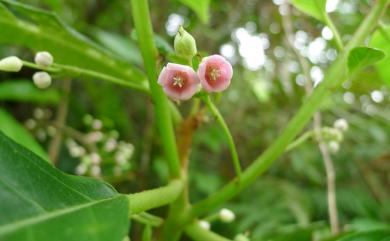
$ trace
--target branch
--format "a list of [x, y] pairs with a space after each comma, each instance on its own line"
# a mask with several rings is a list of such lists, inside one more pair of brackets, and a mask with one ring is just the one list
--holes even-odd
[[205, 229], [201, 227], [196, 223], [195, 223], [188, 225], [185, 229], [185, 233], [195, 241], [231, 241], [231, 240], [221, 236], [211, 231]]
[[288, 145], [310, 120], [312, 116], [321, 104], [322, 100], [331, 94], [331, 90], [342, 82], [346, 80], [346, 63], [349, 51], [353, 48], [361, 44], [376, 26], [379, 19], [385, 11], [390, 0], [379, 0], [366, 18], [360, 26], [351, 40], [328, 70], [323, 81], [316, 88], [311, 96], [307, 100], [290, 122], [289, 122], [284, 130], [270, 147], [247, 168], [242, 174], [240, 185], [233, 181], [230, 182], [221, 189], [206, 199], [195, 204], [191, 213], [193, 217], [203, 214], [215, 208], [224, 202], [230, 199], [236, 195], [246, 187], [254, 182], [256, 178], [265, 172], [277, 158], [281, 156]]

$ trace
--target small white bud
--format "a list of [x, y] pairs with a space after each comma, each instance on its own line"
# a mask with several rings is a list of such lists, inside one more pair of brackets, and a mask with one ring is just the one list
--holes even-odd
[[31, 130], [35, 128], [37, 125], [36, 121], [33, 119], [29, 119], [25, 122], [25, 126], [29, 129]]
[[40, 67], [45, 68], [49, 67], [53, 62], [53, 57], [49, 52], [43, 51], [41, 52], [39, 52], [36, 54], [34, 59], [36, 64]]
[[234, 221], [235, 217], [235, 216], [234, 212], [228, 209], [224, 208], [222, 209], [221, 209], [219, 213], [219, 217], [222, 222], [229, 223], [233, 221]]
[[76, 168], [75, 172], [76, 172], [77, 175], [83, 175], [85, 174], [87, 170], [87, 166], [84, 164], [79, 164]]
[[101, 161], [101, 159], [100, 155], [94, 152], [95, 153], [93, 153], [90, 155], [92, 164], [97, 165], [99, 165]]
[[250, 240], [246, 235], [242, 234], [239, 234], [235, 236], [234, 241], [250, 241]]
[[94, 177], [99, 177], [101, 174], [101, 170], [100, 166], [94, 165], [90, 167], [92, 168], [91, 169], [90, 172], [91, 170], [91, 175]]
[[330, 141], [328, 144], [329, 151], [332, 153], [337, 153], [339, 151], [340, 147], [339, 143], [335, 141]]
[[207, 230], [211, 230], [210, 229], [211, 226], [209, 222], [204, 220], [200, 220], [199, 222], [198, 220], [198, 225], [202, 228]]
[[334, 128], [338, 129], [342, 131], [346, 131], [347, 130], [349, 126], [347, 121], [344, 119], [343, 118], [336, 120], [334, 123]]
[[98, 131], [94, 131], [87, 134], [86, 139], [87, 141], [91, 143], [100, 142], [103, 138], [104, 137], [102, 132]]
[[41, 71], [40, 72], [36, 72], [33, 76], [33, 81], [36, 86], [41, 89], [44, 89], [50, 86], [52, 81], [51, 77], [47, 72]]
[[7, 57], [0, 60], [0, 69], [1, 71], [12, 72], [19, 72], [21, 69], [23, 65], [23, 61], [17, 57], [15, 56], [9, 56], [11, 57]]
[[97, 119], [93, 120], [92, 124], [92, 128], [96, 130], [100, 130], [101, 129], [103, 125], [102, 126], [102, 121], [101, 121]]
[[111, 152], [117, 147], [117, 143], [116, 139], [112, 138], [109, 138], [106, 142], [104, 146], [104, 150], [107, 152]]

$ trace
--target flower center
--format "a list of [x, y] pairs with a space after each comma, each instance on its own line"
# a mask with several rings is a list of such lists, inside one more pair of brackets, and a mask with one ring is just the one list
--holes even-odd
[[221, 72], [220, 70], [216, 68], [212, 68], [212, 69], [209, 74], [211, 78], [210, 79], [214, 81], [215, 81], [221, 76]]
[[179, 76], [175, 76], [174, 78], [173, 76], [173, 85], [175, 86], [179, 86], [177, 87], [182, 88], [184, 84], [184, 80], [183, 78]]

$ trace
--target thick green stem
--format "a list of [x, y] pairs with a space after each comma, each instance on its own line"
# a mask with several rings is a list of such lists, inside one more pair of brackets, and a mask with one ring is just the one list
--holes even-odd
[[157, 72], [157, 67], [158, 53], [154, 43], [154, 39], [148, 4], [148, 0], [131, 0], [132, 12], [134, 23], [138, 37], [138, 42], [144, 62], [144, 67], [148, 77], [150, 89], [155, 106], [155, 117], [161, 137], [161, 141], [164, 149], [166, 159], [169, 165], [171, 177], [174, 178], [180, 177], [180, 166], [176, 144], [173, 125], [170, 111], [169, 102], [161, 87], [157, 82], [158, 73]]
[[205, 213], [215, 208], [224, 202], [230, 199], [239, 193], [243, 189], [255, 181], [257, 177], [266, 171], [274, 161], [282, 155], [289, 144], [294, 138], [304, 127], [310, 120], [313, 115], [320, 105], [323, 99], [332, 93], [332, 89], [347, 79], [346, 68], [346, 61], [350, 50], [355, 47], [361, 44], [376, 26], [379, 19], [385, 11], [390, 0], [378, 0], [376, 5], [372, 9], [351, 40], [344, 50], [339, 56], [337, 60], [333, 63], [327, 72], [323, 81], [317, 87], [298, 112], [289, 123], [273, 144], [245, 170], [242, 174], [240, 185], [236, 185], [236, 182], [232, 181], [208, 198], [194, 205], [192, 209], [192, 216], [194, 217]]
[[238, 155], [234, 141], [234, 140], [226, 123], [223, 117], [217, 108], [211, 100], [210, 96], [208, 95], [204, 97], [202, 97], [202, 98], [212, 114], [214, 115], [217, 121], [221, 127], [227, 139], [232, 158], [233, 164], [238, 180], [240, 180], [241, 176], [241, 167]]
[[201, 227], [196, 223], [194, 223], [189, 225], [185, 228], [185, 232], [192, 240], [197, 241], [231, 241], [231, 240], [221, 236], [211, 231], [205, 229]]
[[179, 196], [183, 190], [184, 185], [182, 180], [173, 180], [166, 186], [155, 189], [145, 191], [133, 194], [127, 195], [129, 202], [129, 207], [130, 205], [129, 211], [131, 215], [143, 212], [151, 209], [169, 204], [176, 200]]

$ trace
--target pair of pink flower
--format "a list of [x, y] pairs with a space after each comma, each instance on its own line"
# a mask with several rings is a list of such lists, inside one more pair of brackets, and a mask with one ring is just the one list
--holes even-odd
[[162, 86], [165, 93], [171, 98], [175, 100], [189, 100], [198, 90], [199, 82], [207, 92], [219, 92], [225, 90], [230, 84], [233, 73], [232, 65], [223, 57], [219, 55], [212, 55], [202, 59], [196, 75], [195, 71], [191, 67], [179, 64], [169, 63], [164, 67], [159, 76], [158, 83]]

